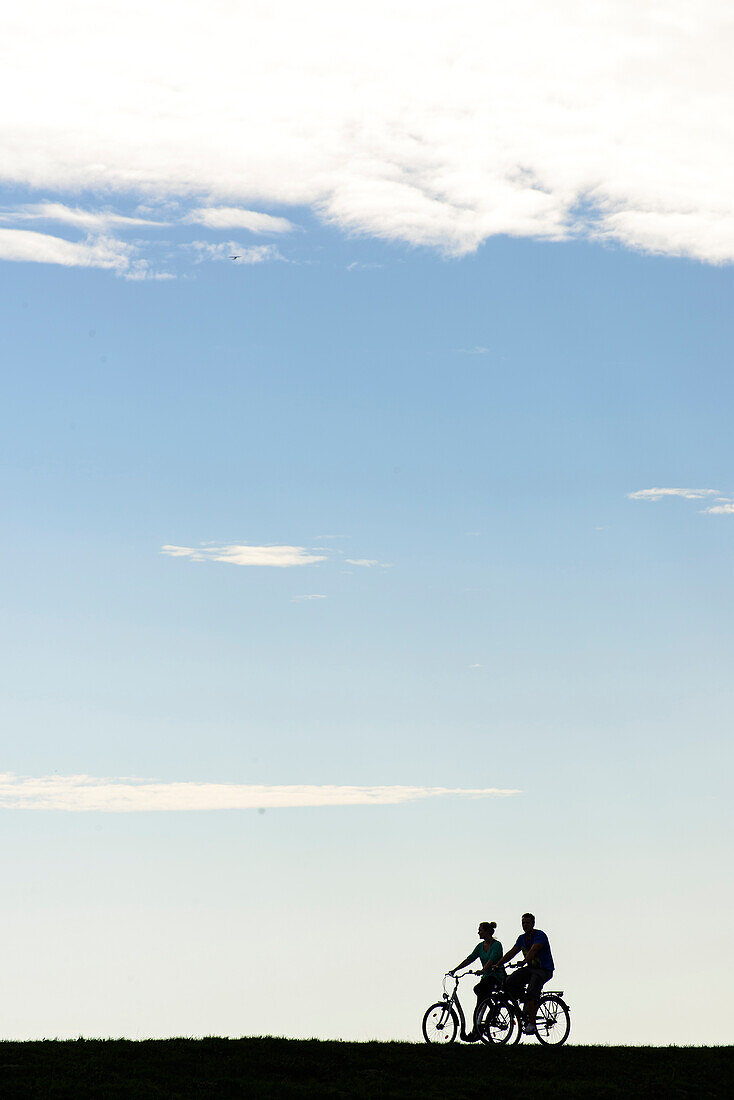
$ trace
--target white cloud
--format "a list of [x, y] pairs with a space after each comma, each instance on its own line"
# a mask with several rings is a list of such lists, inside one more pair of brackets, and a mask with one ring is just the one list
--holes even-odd
[[723, 210], [663, 210], [651, 208], [643, 210], [624, 210], [608, 214], [604, 219], [597, 234], [592, 234], [652, 253], [698, 257], [714, 263], [731, 262], [734, 258], [734, 241], [726, 229], [727, 213]]
[[457, 349], [457, 353], [469, 355], [483, 355], [489, 353], [489, 348], [482, 346], [476, 346], [469, 348], [463, 348]]
[[198, 548], [164, 545], [160, 551], [164, 554], [176, 557], [185, 557], [198, 562], [212, 561], [229, 563], [244, 566], [263, 566], [286, 567], [311, 564], [327, 560], [325, 555], [313, 554], [303, 547], [291, 546], [253, 546], [241, 544], [234, 544], [222, 547], [203, 546]]
[[384, 569], [392, 568], [392, 563], [381, 562], [376, 559], [368, 559], [364, 558], [356, 559], [352, 559], [344, 558], [345, 563], [364, 568], [369, 568], [378, 567]]
[[295, 226], [286, 218], [272, 216], [264, 213], [233, 207], [206, 207], [195, 209], [189, 212], [184, 220], [191, 223], [200, 224], [213, 229], [243, 228], [257, 234], [272, 233], [282, 233], [291, 231]]
[[108, 237], [100, 237], [80, 242], [71, 241], [58, 237], [30, 230], [0, 228], [0, 259], [16, 261], [49, 263], [67, 266], [98, 267], [130, 274], [142, 270], [132, 262], [132, 247], [124, 242]]
[[0, 221], [10, 222], [43, 220], [64, 223], [81, 229], [102, 231], [114, 226], [119, 227], [163, 226], [169, 223], [121, 215], [109, 210], [98, 210], [94, 211], [68, 207], [62, 203], [49, 201], [23, 205], [0, 212]]
[[306, 594], [302, 595], [292, 596], [292, 602], [296, 602], [327, 599], [327, 596], [322, 594]]
[[677, 497], [689, 500], [704, 500], [708, 497], [714, 497], [716, 502], [698, 510], [703, 514], [734, 514], [734, 499], [719, 495], [719, 490], [713, 489], [667, 488], [652, 488], [627, 494], [629, 499], [651, 501], [658, 501], [666, 497]]
[[228, 260], [246, 264], [254, 264], [267, 261], [283, 259], [277, 248], [271, 245], [243, 246], [233, 241], [215, 244], [202, 241], [193, 241], [188, 247], [194, 250], [197, 254], [197, 262], [208, 260], [220, 261]]
[[0, 808], [13, 809], [113, 812], [189, 811], [398, 804], [439, 796], [484, 797], [517, 795], [520, 790], [491, 788], [463, 789], [437, 787], [381, 786], [373, 787], [317, 785], [270, 786], [195, 782], [162, 782], [132, 778], [96, 778], [85, 775], [28, 777], [5, 773], [0, 775]]
[[714, 489], [668, 488], [649, 488], [651, 489], [640, 490], [627, 494], [628, 498], [634, 500], [658, 501], [666, 497], [678, 497], [693, 500], [702, 499], [708, 496], [717, 496], [718, 490]]
[[216, 0], [204, 36], [198, 0], [107, 0], [90, 15], [88, 0], [27, 0], [5, 21], [0, 96], [14, 107], [0, 130], [1, 178], [21, 186], [80, 195], [95, 189], [163, 200], [186, 200], [207, 211], [217, 206], [305, 205], [343, 229], [463, 254], [496, 233], [556, 240], [579, 234], [619, 242], [626, 246], [717, 262], [734, 259], [734, 191], [730, 188], [734, 118], [730, 75], [734, 27], [730, 6], [718, 0], [555, 0], [453, 0], [358, 0], [235, 4]]

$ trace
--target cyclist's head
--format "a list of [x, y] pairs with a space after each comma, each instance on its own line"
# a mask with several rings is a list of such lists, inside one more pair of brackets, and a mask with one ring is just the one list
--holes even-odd
[[533, 928], [535, 924], [535, 916], [530, 913], [526, 913], [522, 915], [522, 924], [523, 928]]
[[480, 936], [485, 937], [485, 936], [489, 937], [493, 936], [496, 928], [497, 927], [496, 922], [480, 922], [478, 930]]

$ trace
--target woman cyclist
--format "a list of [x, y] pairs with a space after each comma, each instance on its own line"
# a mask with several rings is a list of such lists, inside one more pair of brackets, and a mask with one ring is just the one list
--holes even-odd
[[502, 961], [503, 951], [501, 942], [494, 938], [494, 933], [497, 926], [495, 922], [481, 922], [478, 927], [478, 933], [481, 939], [470, 955], [449, 972], [453, 976], [455, 972], [467, 966], [476, 959], [482, 963], [482, 977], [474, 988], [477, 998], [477, 1006], [489, 997], [493, 990], [502, 984], [506, 974]]

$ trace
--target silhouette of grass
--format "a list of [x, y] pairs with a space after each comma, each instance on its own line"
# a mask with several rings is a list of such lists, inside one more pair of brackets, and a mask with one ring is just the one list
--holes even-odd
[[269, 1037], [241, 1039], [100, 1040], [0, 1042], [0, 1095], [3, 1099], [21, 1097], [116, 1100], [129, 1097], [166, 1098], [282, 1098], [297, 1100], [307, 1097], [412, 1098], [443, 1100], [499, 1096], [536, 1097], [716, 1097], [730, 1095], [734, 1071], [734, 1048], [565, 1047], [552, 1050], [531, 1045], [508, 1049], [477, 1046], [436, 1048], [416, 1043], [353, 1043], [289, 1040]]

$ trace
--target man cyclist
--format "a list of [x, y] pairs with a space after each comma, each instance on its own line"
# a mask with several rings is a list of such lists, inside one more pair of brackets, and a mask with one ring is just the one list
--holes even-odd
[[[473, 987], [477, 997], [477, 1006], [489, 997], [492, 991], [501, 983], [501, 978], [506, 974], [502, 965], [502, 943], [494, 938], [496, 922], [481, 922], [478, 927], [478, 933], [481, 939], [470, 955], [449, 972], [453, 976], [455, 972], [465, 967], [475, 960], [479, 960], [482, 965], [482, 975], [479, 982]], [[475, 1039], [475, 1034], [473, 1030], [470, 1034], [470, 1039]]]
[[508, 997], [517, 1002], [525, 989], [525, 1021], [522, 1032], [532, 1035], [535, 1031], [535, 1021], [539, 997], [543, 985], [552, 977], [554, 970], [554, 963], [547, 934], [535, 927], [535, 916], [529, 912], [522, 915], [523, 932], [518, 938], [515, 944], [499, 961], [499, 967], [522, 951], [524, 955], [524, 965], [513, 972], [506, 982], [505, 990]]

